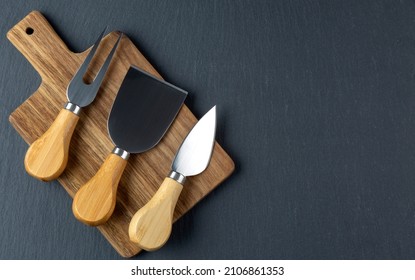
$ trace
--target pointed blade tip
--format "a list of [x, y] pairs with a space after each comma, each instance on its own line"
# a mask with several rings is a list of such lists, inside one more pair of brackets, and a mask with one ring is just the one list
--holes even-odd
[[207, 112], [210, 113], [212, 112], [212, 115], [213, 113], [216, 117], [216, 113], [217, 109], [216, 110], [217, 105], [215, 105]]
[[172, 170], [173, 170], [187, 177], [197, 175], [203, 172], [209, 165], [213, 152], [216, 130], [216, 104], [196, 123], [185, 138], [177, 152], [172, 164]]

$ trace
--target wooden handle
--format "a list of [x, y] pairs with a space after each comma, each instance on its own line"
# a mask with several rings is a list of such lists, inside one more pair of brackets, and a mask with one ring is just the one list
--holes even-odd
[[111, 216], [114, 210], [116, 202], [116, 195], [119, 181], [128, 161], [115, 154], [110, 154], [106, 159], [96, 174], [84, 185], [83, 185], [75, 195], [72, 207], [73, 212], [76, 218], [87, 225], [96, 226], [105, 223]]
[[183, 187], [181, 184], [170, 178], [165, 178], [165, 179], [159, 189], [149, 202], [134, 215], [129, 226], [129, 236], [131, 241], [138, 244], [138, 246], [145, 250], [150, 251], [157, 250], [165, 244], [169, 237], [171, 232], [173, 215], [176, 204]]
[[61, 175], [67, 164], [69, 147], [72, 135], [79, 119], [79, 116], [65, 109], [62, 109], [55, 120], [46, 132], [38, 139], [30, 145], [25, 157], [24, 163], [26, 171], [32, 176], [43, 181], [49, 181], [55, 179]]

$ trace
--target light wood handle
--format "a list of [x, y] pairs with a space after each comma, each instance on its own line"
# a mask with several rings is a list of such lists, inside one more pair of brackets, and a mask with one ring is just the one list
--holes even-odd
[[114, 210], [116, 202], [116, 195], [119, 181], [127, 164], [127, 160], [125, 160], [119, 156], [111, 153], [106, 159], [96, 174], [84, 185], [83, 185], [75, 195], [72, 207], [73, 213], [78, 220], [88, 225], [95, 226], [105, 223], [111, 216]]
[[157, 250], [165, 244], [169, 237], [171, 232], [173, 215], [176, 204], [182, 190], [183, 186], [176, 181], [166, 177], [159, 189], [149, 202], [137, 212], [136, 212], [131, 221], [129, 227], [129, 236], [131, 241], [138, 244], [138, 246], [145, 250], [150, 251]]
[[32, 176], [43, 181], [49, 181], [58, 178], [64, 170], [67, 164], [69, 147], [73, 132], [80, 117], [66, 109], [62, 109], [55, 120], [46, 132], [38, 139], [30, 145], [25, 157], [24, 163], [26, 171]]

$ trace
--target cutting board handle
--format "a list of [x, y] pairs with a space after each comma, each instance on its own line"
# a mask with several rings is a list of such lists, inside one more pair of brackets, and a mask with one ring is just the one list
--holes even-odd
[[72, 208], [74, 216], [79, 220], [84, 223], [91, 226], [97, 226], [105, 223], [109, 219], [113, 212], [116, 204], [116, 195], [119, 181], [128, 161], [115, 154], [110, 154], [106, 159], [96, 174], [84, 185], [79, 189], [74, 198]]
[[37, 11], [33, 11], [17, 24], [7, 33], [7, 37], [13, 44], [28, 60], [40, 75], [42, 79], [50, 77], [56, 77], [58, 73], [63, 71], [61, 70], [66, 68], [62, 66], [62, 57], [68, 58], [73, 57], [73, 53], [68, 48], [41, 13]]
[[136, 212], [131, 221], [129, 227], [129, 236], [131, 241], [138, 244], [139, 247], [145, 250], [150, 251], [157, 250], [165, 244], [169, 237], [171, 232], [173, 216], [175, 207], [183, 187], [180, 183], [170, 178], [166, 178], [158, 190], [148, 203], [138, 211]]

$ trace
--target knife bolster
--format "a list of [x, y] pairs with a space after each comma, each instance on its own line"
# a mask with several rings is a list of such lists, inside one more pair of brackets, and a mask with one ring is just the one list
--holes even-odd
[[73, 103], [69, 102], [67, 102], [64, 107], [67, 110], [73, 113], [78, 116], [79, 116], [81, 111], [81, 107], [80, 107], [77, 105]]
[[174, 180], [180, 184], [183, 185], [186, 180], [186, 176], [183, 175], [173, 170], [171, 170], [168, 176], [170, 178]]
[[128, 159], [130, 155], [130, 153], [118, 147], [115, 147], [112, 151], [113, 154], [117, 155], [123, 159], [125, 160], [129, 160]]

